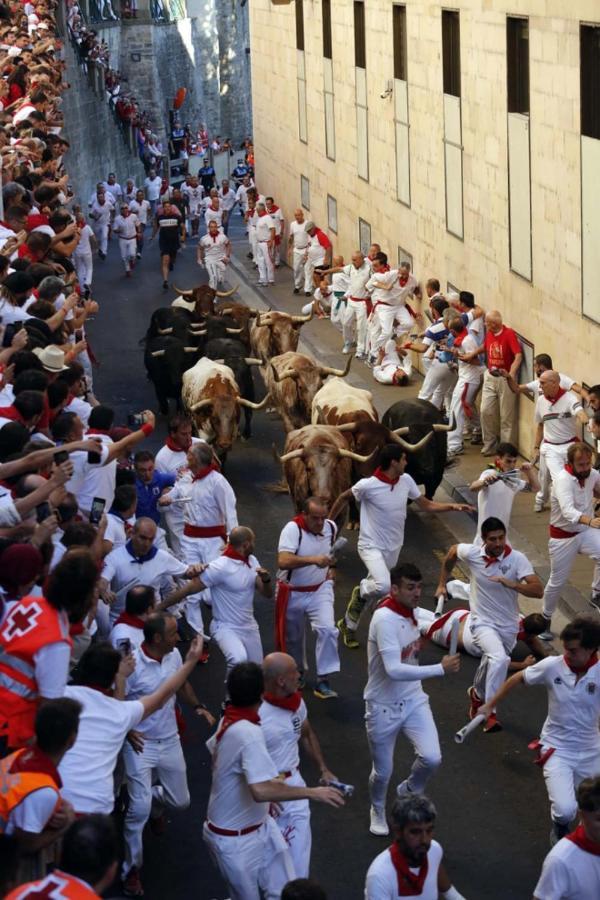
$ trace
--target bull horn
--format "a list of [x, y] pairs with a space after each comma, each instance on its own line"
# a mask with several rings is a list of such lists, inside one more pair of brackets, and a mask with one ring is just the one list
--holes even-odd
[[270, 396], [268, 392], [263, 399], [263, 400], [258, 403], [253, 402], [241, 397], [238, 398], [238, 402], [241, 406], [246, 407], [250, 409], [257, 410], [264, 408], [270, 400]]
[[377, 451], [378, 448], [376, 448], [368, 455], [361, 455], [352, 451], [347, 450], [343, 448], [339, 448], [339, 456], [343, 458], [347, 458], [360, 463], [365, 463], [369, 461], [374, 455]]
[[295, 370], [291, 369], [285, 369], [282, 373], [278, 373], [278, 372], [273, 364], [271, 364], [271, 367], [273, 374], [274, 379], [277, 384], [287, 378], [295, 378], [298, 374]]
[[173, 285], [174, 290], [179, 294], [182, 296], [193, 296], [194, 291], [192, 290], [183, 290], [178, 288], [177, 286]]
[[191, 322], [189, 325], [189, 329], [193, 330], [196, 329], [204, 328], [205, 324], [204, 322]]
[[166, 352], [166, 350], [162, 349], [164, 350], [153, 351], [150, 355], [155, 358], [158, 357], [164, 356]]
[[278, 452], [274, 444], [273, 445], [273, 451], [278, 461], [282, 464], [293, 459], [300, 458], [304, 455], [304, 449], [302, 448], [290, 451], [281, 455]]
[[244, 360], [247, 365], [250, 366], [255, 365], [260, 366], [264, 364], [262, 359], [254, 358], [245, 358]]
[[255, 323], [256, 327], [264, 327], [266, 323], [261, 322], [261, 317], [259, 312], [257, 312], [256, 317]]
[[190, 333], [194, 336], [204, 336], [208, 334], [208, 330], [206, 329], [201, 330], [199, 329], [188, 328], [189, 333]]
[[432, 426], [434, 432], [450, 432], [456, 430], [456, 424], [455, 417], [453, 414], [451, 421], [448, 425], [446, 425], [439, 423], [434, 423]]
[[202, 408], [204, 408], [211, 405], [213, 401], [209, 397], [198, 402], [191, 407], [191, 412], [195, 412]]
[[173, 332], [173, 327], [169, 327], [164, 329], [158, 328], [157, 329], [159, 335], [163, 336], [167, 335], [171, 335]]
[[229, 291], [223, 292], [217, 291], [215, 292], [217, 297], [228, 297], [232, 295], [235, 291], [237, 289], [237, 285], [236, 285]]
[[349, 354], [344, 370], [325, 366], [321, 366], [320, 369], [322, 375], [332, 375], [340, 377], [344, 377], [348, 374], [353, 356]]
[[255, 317], [259, 316], [259, 312], [257, 309], [253, 308], [248, 308], [250, 317]]
[[432, 437], [434, 433], [433, 431], [429, 431], [424, 437], [415, 444], [412, 444], [406, 441], [400, 436], [396, 435], [395, 439], [397, 443], [398, 443], [408, 452], [415, 452], [425, 446], [429, 441]]
[[405, 426], [392, 430], [391, 433], [397, 435], [403, 435], [409, 433], [410, 429], [410, 426]]
[[354, 432], [358, 426], [358, 422], [349, 422], [336, 426], [339, 431], [344, 432]]
[[200, 352], [200, 348], [191, 346], [184, 346], [184, 352], [189, 353], [195, 353]]
[[243, 329], [241, 328], [226, 328], [226, 332], [229, 334], [238, 334], [242, 333]]
[[221, 359], [218, 359], [210, 360], [214, 363], [221, 365], [226, 365], [225, 357]]
[[314, 309], [311, 307], [310, 313], [304, 316], [302, 315], [293, 315], [290, 317], [293, 323], [305, 323], [311, 321], [313, 317], [314, 313]]

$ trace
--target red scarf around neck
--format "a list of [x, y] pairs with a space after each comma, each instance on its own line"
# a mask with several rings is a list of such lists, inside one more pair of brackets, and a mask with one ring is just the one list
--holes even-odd
[[417, 875], [412, 873], [407, 860], [396, 843], [393, 843], [389, 848], [392, 863], [397, 874], [398, 888], [398, 893], [400, 897], [407, 896], [421, 896], [428, 872], [428, 857], [426, 856], [424, 861], [420, 867]]
[[399, 603], [391, 596], [389, 595], [382, 600], [377, 608], [386, 608], [390, 609], [397, 614], [405, 618], [410, 618], [416, 626], [417, 621], [413, 610], [412, 610]]
[[506, 543], [503, 554], [499, 557], [490, 556], [484, 555], [483, 559], [485, 563], [486, 568], [490, 565], [499, 561], [506, 558], [512, 552], [512, 548]]
[[394, 479], [389, 477], [381, 468], [382, 467], [377, 467], [373, 473], [374, 477], [383, 482], [391, 485], [391, 491], [393, 488], [399, 481], [399, 477]]
[[457, 348], [461, 347], [464, 340], [468, 335], [468, 330], [465, 328], [462, 332], [454, 337], [453, 346]]
[[242, 562], [250, 568], [250, 564], [249, 559], [241, 554], [237, 551], [228, 543], [222, 552], [223, 556]]
[[323, 532], [319, 533], [316, 535], [308, 528], [304, 514], [298, 514], [297, 516], [293, 517], [292, 521], [296, 523], [301, 529], [309, 534], [313, 534], [315, 536], [322, 536]]
[[598, 654], [594, 653], [590, 658], [586, 664], [582, 667], [578, 668], [571, 666], [567, 660], [566, 656], [563, 656], [565, 663], [572, 672], [577, 675], [581, 676], [585, 674], [594, 666], [598, 663]]
[[580, 824], [572, 833], [566, 836], [566, 839], [574, 843], [581, 849], [596, 856], [600, 856], [600, 844], [593, 841], [586, 835], [583, 824]]
[[189, 449], [192, 444], [191, 438], [187, 447], [183, 448], [178, 445], [174, 443], [173, 439], [169, 435], [165, 442], [165, 446], [173, 452], [177, 452], [186, 453]]
[[119, 624], [125, 624], [135, 628], [143, 630], [145, 623], [142, 619], [134, 615], [124, 611], [119, 616], [115, 622], [115, 626]]
[[258, 216], [259, 217], [263, 217], [269, 214], [267, 212], [265, 209], [265, 211], [256, 213]]
[[265, 692], [263, 695], [263, 700], [268, 703], [278, 708], [284, 709], [293, 712], [297, 712], [302, 700], [302, 695], [299, 690], [288, 696], [284, 697], [278, 697], [271, 693]]
[[582, 477], [577, 473], [574, 470], [573, 466], [570, 464], [565, 464], [564, 468], [569, 474], [576, 478], [581, 488], [584, 488], [588, 477]]
[[219, 468], [216, 464], [212, 463], [198, 471], [193, 477], [193, 482], [199, 481], [203, 479], [208, 476], [211, 472], [215, 471], [219, 472]]
[[226, 708], [218, 731], [216, 735], [216, 739], [217, 743], [221, 740], [227, 729], [237, 722], [244, 721], [248, 721], [254, 724], [260, 724], [260, 718], [257, 711], [253, 709], [245, 707], [239, 707], [229, 704]]
[[549, 400], [550, 405], [552, 406], [567, 392], [563, 388], [559, 388], [559, 390], [557, 394], [554, 398], [550, 399]]

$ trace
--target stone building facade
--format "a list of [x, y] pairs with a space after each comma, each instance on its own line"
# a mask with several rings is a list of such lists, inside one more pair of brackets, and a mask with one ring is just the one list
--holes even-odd
[[[418, 278], [438, 277], [443, 288], [471, 289], [485, 308], [500, 308], [507, 322], [521, 334], [528, 363], [535, 353], [550, 352], [557, 367], [588, 385], [599, 381], [600, 275], [600, 10], [595, 0], [575, 0], [569, 5], [548, 0], [457, 0], [448, 6], [411, 0], [399, 5], [387, 0], [298, 0], [288, 3], [252, 0], [250, 25], [253, 72], [254, 137], [257, 173], [261, 189], [273, 193], [289, 218], [301, 202], [347, 258], [359, 242], [378, 241], [395, 259], [410, 258]], [[524, 415], [521, 442], [525, 450], [531, 439], [530, 418]]]

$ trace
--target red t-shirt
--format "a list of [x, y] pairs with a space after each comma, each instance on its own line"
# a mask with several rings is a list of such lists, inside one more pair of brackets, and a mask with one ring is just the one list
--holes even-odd
[[487, 331], [484, 344], [486, 355], [488, 369], [497, 368], [509, 370], [517, 354], [522, 353], [522, 348], [515, 332], [511, 329], [504, 326], [499, 334], [494, 335], [491, 331]]

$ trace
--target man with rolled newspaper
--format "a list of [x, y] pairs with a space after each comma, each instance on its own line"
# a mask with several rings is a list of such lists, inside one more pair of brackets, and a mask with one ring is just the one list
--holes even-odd
[[[543, 585], [526, 556], [510, 547], [506, 540], [506, 528], [503, 522], [493, 516], [481, 523], [481, 542], [456, 544], [450, 548], [443, 562], [436, 596], [445, 595], [447, 582], [457, 561], [465, 562], [471, 570], [470, 587], [471, 625], [474, 642], [483, 654], [473, 684], [468, 691], [470, 701], [469, 718], [474, 719], [483, 703], [493, 696], [505, 680], [510, 660], [510, 654], [514, 648], [519, 630], [519, 594], [532, 598], [542, 598]], [[492, 733], [502, 729], [494, 711], [490, 709], [483, 730]]]

